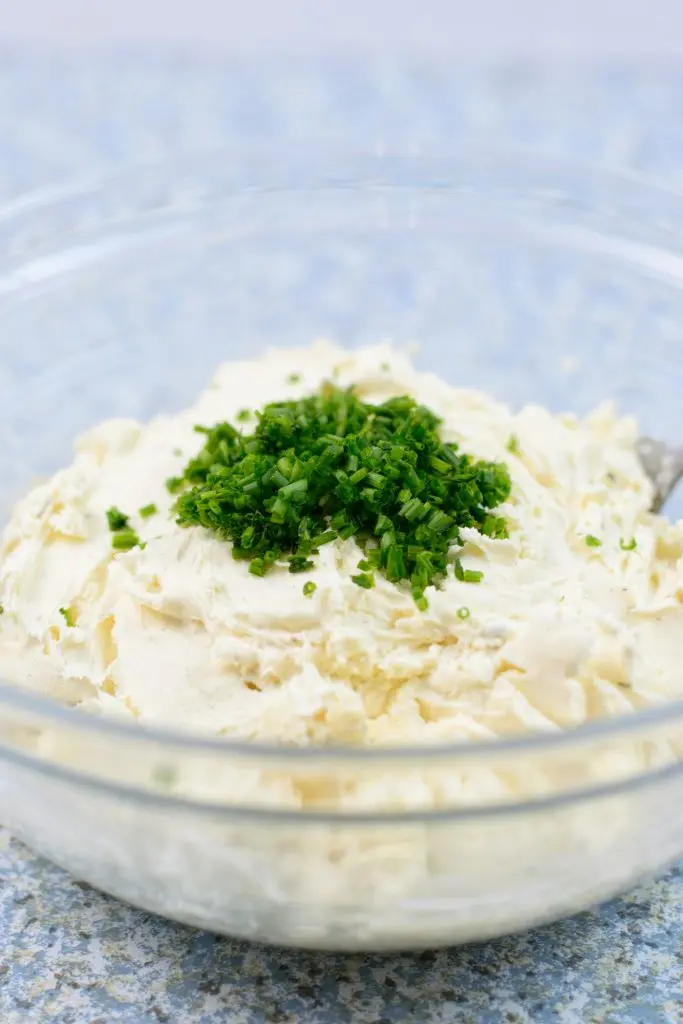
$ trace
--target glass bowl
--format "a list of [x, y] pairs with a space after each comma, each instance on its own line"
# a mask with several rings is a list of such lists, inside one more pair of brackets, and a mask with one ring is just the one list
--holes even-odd
[[[643, 433], [681, 441], [680, 398], [683, 381], [683, 198], [641, 180], [516, 155], [489, 153], [351, 155], [320, 151], [219, 154], [130, 169], [103, 181], [29, 196], [0, 213], [0, 388], [2, 515], [34, 480], [68, 462], [74, 436], [105, 416], [149, 416], [182, 407], [206, 384], [216, 364], [263, 348], [307, 343], [322, 334], [352, 347], [390, 337], [399, 345], [419, 344], [415, 362], [458, 384], [482, 388], [516, 406], [528, 401], [583, 413], [608, 396], [639, 417]], [[190, 924], [268, 942], [341, 950], [417, 948], [488, 938], [585, 908], [659, 869], [683, 851], [683, 702], [553, 735], [419, 749], [294, 749], [224, 741], [97, 718], [52, 703], [29, 688], [0, 687], [0, 819], [29, 844], [85, 881], [135, 904]], [[499, 776], [514, 796], [500, 798]]]

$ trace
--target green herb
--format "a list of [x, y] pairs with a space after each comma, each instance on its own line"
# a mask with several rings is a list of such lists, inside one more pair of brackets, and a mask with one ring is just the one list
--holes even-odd
[[295, 555], [289, 558], [289, 573], [295, 573], [304, 572], [314, 567], [313, 561], [302, 555]]
[[389, 372], [391, 368], [389, 363], [385, 361], [380, 364], [380, 369], [385, 372]]
[[622, 551], [631, 551], [636, 549], [637, 543], [635, 537], [632, 537], [627, 544], [622, 537], [618, 543]]
[[166, 479], [165, 486], [169, 493], [176, 494], [182, 487], [185, 479], [181, 476], [173, 476]]
[[506, 444], [506, 449], [512, 454], [516, 456], [520, 456], [521, 452], [518, 439], [515, 434], [511, 434]]
[[351, 577], [351, 580], [358, 586], [365, 589], [371, 589], [374, 585], [374, 575], [367, 573], [360, 573]]
[[3, 605], [1, 603], [0, 605], [0, 615], [3, 615], [5, 610]]
[[[472, 527], [491, 538], [507, 537], [506, 522], [493, 512], [510, 494], [510, 478], [505, 465], [477, 460], [440, 438], [438, 416], [409, 397], [395, 397], [377, 406], [363, 401], [352, 392], [326, 383], [318, 393], [298, 400], [275, 402], [257, 412], [253, 433], [243, 433], [228, 422], [196, 429], [205, 436], [205, 445], [184, 469], [184, 477], [173, 488], [182, 491], [174, 506], [179, 526], [201, 526], [233, 544], [233, 557], [248, 560], [250, 573], [264, 577], [277, 561], [287, 561], [292, 573], [311, 569], [320, 546], [333, 540], [354, 538], [363, 549], [362, 572], [352, 577], [357, 585], [368, 588], [375, 582], [371, 573], [378, 570], [394, 583], [407, 583], [419, 608], [426, 608], [425, 589], [444, 580], [462, 527]], [[483, 573], [465, 569], [456, 561], [456, 577], [467, 582], [479, 582]]]
[[286, 379], [286, 383], [293, 385], [301, 382], [302, 378], [300, 373], [293, 372], [289, 374]]
[[114, 550], [121, 551], [128, 551], [141, 543], [138, 535], [135, 530], [128, 528], [115, 532], [112, 537], [112, 546]]
[[456, 557], [454, 564], [454, 572], [456, 579], [462, 582], [467, 582], [476, 583], [480, 582], [483, 577], [483, 572], [475, 570], [467, 570], [463, 569], [461, 560]]
[[144, 506], [139, 509], [139, 515], [143, 518], [148, 518], [156, 514], [158, 511], [156, 504], [152, 503]]
[[236, 418], [238, 422], [244, 422], [251, 418], [251, 412], [248, 408], [244, 408], [237, 412]]
[[72, 628], [75, 626], [75, 622], [73, 614], [72, 609], [68, 607], [60, 607], [59, 612], [63, 617], [67, 626], [68, 627]]
[[463, 606], [458, 609], [457, 613], [458, 619], [465, 620], [469, 618], [471, 613], [469, 609]]
[[585, 542], [587, 546], [595, 548], [602, 546], [602, 541], [598, 538], [593, 535], [585, 535]]
[[113, 506], [107, 510], [106, 515], [110, 531], [117, 531], [128, 527], [129, 517], [119, 510], [117, 507]]
[[312, 581], [309, 581], [304, 584], [303, 589], [303, 595], [309, 597], [316, 591], [317, 587], [316, 583]]

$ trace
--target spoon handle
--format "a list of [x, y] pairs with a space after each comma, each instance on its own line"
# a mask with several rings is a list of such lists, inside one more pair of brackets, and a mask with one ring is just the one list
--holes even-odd
[[655, 513], [660, 510], [678, 481], [683, 475], [683, 449], [675, 449], [668, 446], [663, 442], [649, 438], [641, 438], [638, 444], [638, 454], [646, 474], [654, 484], [655, 494], [653, 500], [652, 509]]

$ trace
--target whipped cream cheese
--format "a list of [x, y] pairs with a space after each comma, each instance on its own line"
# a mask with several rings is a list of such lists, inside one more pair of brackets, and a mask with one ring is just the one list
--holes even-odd
[[[224, 736], [299, 744], [413, 744], [467, 741], [524, 731], [556, 731], [683, 695], [683, 527], [648, 512], [653, 492], [636, 455], [637, 425], [605, 404], [583, 420], [530, 405], [516, 414], [483, 393], [450, 386], [432, 374], [417, 372], [407, 357], [385, 344], [354, 352], [321, 341], [307, 348], [270, 352], [261, 360], [225, 364], [193, 407], [175, 416], [162, 416], [145, 425], [124, 419], [105, 422], [78, 439], [74, 461], [18, 503], [3, 534], [0, 575], [0, 677], [88, 710]], [[201, 528], [176, 526], [166, 484], [203, 445], [194, 424], [210, 425], [277, 399], [307, 395], [331, 378], [371, 402], [410, 393], [443, 418], [442, 436], [478, 458], [507, 462], [512, 481], [511, 499], [497, 510], [508, 521], [508, 539], [489, 539], [473, 529], [462, 530], [462, 565], [484, 573], [478, 585], [448, 577], [441, 589], [427, 588], [428, 610], [419, 612], [409, 592], [377, 574], [375, 588], [366, 591], [350, 581], [362, 553], [353, 539], [323, 546], [310, 573], [295, 576], [277, 565], [264, 579], [249, 574], [247, 563], [233, 560], [230, 545]], [[114, 504], [128, 514], [145, 547], [114, 552], [105, 511]], [[145, 519], [137, 511], [152, 502], [159, 512]], [[70, 628], [59, 608], [69, 608], [75, 624]], [[310, 597], [301, 588], [309, 579], [317, 585]]]

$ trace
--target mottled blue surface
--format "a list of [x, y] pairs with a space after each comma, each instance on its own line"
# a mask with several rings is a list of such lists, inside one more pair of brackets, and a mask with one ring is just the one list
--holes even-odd
[[6, 838], [0, 845], [0, 921], [5, 944], [0, 957], [0, 1018], [4, 1024], [21, 1024], [29, 1019], [54, 1024], [156, 1024], [171, 1022], [250, 1024], [458, 1024], [664, 1024], [683, 1020], [683, 948], [680, 918], [683, 898], [683, 872], [679, 868], [663, 879], [599, 910], [533, 932], [480, 945], [431, 953], [367, 956], [318, 954], [269, 949], [226, 940], [177, 926], [127, 907], [82, 885]]
[[[382, 1024], [468, 1022], [524, 1024], [648, 1024], [683, 1021], [683, 875], [676, 869], [667, 877], [595, 912], [527, 935], [458, 950], [413, 956], [343, 957], [266, 950], [195, 933], [137, 912], [74, 882], [0, 832], [0, 1020], [5, 1024], [39, 1020], [56, 1024], [156, 1024], [166, 1022], [283, 1024], [287, 1022]], [[405, 144], [435, 147], [466, 141], [493, 141], [639, 171], [683, 186], [683, 72], [649, 70], [533, 71], [514, 66], [488, 72], [389, 65], [359, 67], [341, 61], [303, 65], [283, 61], [260, 67], [123, 57], [68, 63], [2, 55], [0, 61], [0, 201], [71, 176], [87, 176], [130, 160], [260, 141], [301, 141], [326, 136], [360, 148]]]

